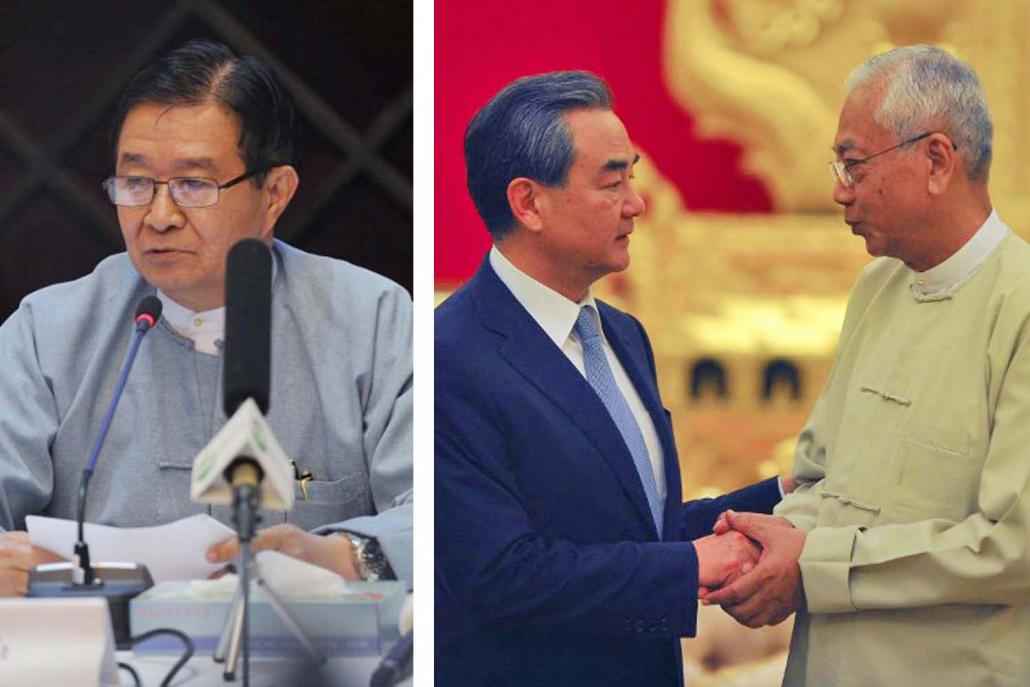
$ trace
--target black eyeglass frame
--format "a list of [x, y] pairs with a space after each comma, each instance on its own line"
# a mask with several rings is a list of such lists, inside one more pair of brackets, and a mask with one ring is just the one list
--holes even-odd
[[[172, 177], [164, 181], [138, 175], [114, 175], [104, 180], [100, 186], [107, 192], [109, 200], [115, 205], [122, 207], [142, 207], [151, 204], [157, 191], [157, 186], [170, 184], [176, 181], [193, 179], [214, 182], [217, 193], [215, 199], [211, 204], [182, 206], [172, 193], [172, 199], [181, 207], [193, 208], [198, 207], [210, 207], [217, 204], [220, 199], [220, 191], [227, 189], [268, 170], [265, 168], [258, 168], [244, 173], [220, 185], [217, 180], [209, 177]], [[114, 199], [112, 187], [117, 179], [148, 179], [152, 185], [151, 196], [147, 202], [136, 205], [119, 205]]]

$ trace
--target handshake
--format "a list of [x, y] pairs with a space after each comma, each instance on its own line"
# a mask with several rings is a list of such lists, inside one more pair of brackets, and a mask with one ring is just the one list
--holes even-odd
[[743, 625], [753, 628], [780, 623], [805, 604], [798, 561], [805, 543], [806, 531], [795, 529], [787, 519], [768, 515], [727, 511], [719, 516], [711, 534], [694, 541], [699, 573], [699, 597], [704, 605], [717, 604]]

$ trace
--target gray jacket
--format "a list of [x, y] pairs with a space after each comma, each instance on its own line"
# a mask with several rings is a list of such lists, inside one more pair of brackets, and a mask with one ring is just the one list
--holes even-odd
[[[298, 488], [294, 509], [288, 514], [265, 512], [262, 526], [288, 521], [305, 528], [345, 529], [377, 537], [399, 577], [410, 582], [412, 566], [412, 315], [409, 294], [388, 279], [342, 261], [311, 255], [276, 240], [273, 252], [277, 263], [272, 302], [272, 362], [269, 423], [287, 454], [314, 476], [304, 501]], [[132, 315], [138, 301], [155, 289], [143, 280], [124, 253], [104, 259], [88, 277], [39, 290], [25, 298], [18, 309], [0, 328], [0, 529], [24, 529], [24, 518], [32, 513], [73, 519], [80, 476], [107, 407], [132, 334]], [[227, 420], [222, 408], [221, 357], [196, 352], [192, 341], [177, 334], [162, 319], [143, 341], [90, 485], [87, 521], [128, 527], [159, 524], [204, 511], [229, 524], [231, 509], [190, 503], [189, 493], [191, 461]]]

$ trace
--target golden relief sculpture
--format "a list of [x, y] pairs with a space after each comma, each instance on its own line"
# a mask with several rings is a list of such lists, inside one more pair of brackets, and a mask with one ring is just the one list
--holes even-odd
[[1030, 97], [1022, 95], [1028, 54], [1025, 28], [1030, 17], [1030, 4], [1024, 0], [912, 0], [668, 0], [664, 41], [665, 80], [677, 101], [695, 117], [701, 134], [736, 139], [746, 148], [745, 170], [762, 178], [772, 194], [777, 212], [821, 212], [835, 210], [825, 185], [825, 164], [844, 95], [843, 79], [864, 58], [900, 45], [930, 43], [947, 49], [976, 68], [987, 92], [995, 122], [995, 157], [991, 182], [996, 204], [1012, 219], [1030, 217], [1030, 201], [1022, 191], [1019, 164], [1030, 147], [1024, 132]]
[[667, 0], [664, 42], [664, 78], [673, 96], [694, 118], [702, 136], [730, 138], [744, 145], [743, 170], [762, 178], [774, 200], [774, 215], [695, 214], [684, 205], [678, 189], [655, 168], [643, 150], [635, 183], [649, 205], [632, 238], [633, 264], [629, 270], [600, 282], [598, 294], [637, 315], [652, 337], [663, 398], [673, 415], [687, 495], [721, 492], [790, 468], [794, 439], [828, 375], [848, 293], [867, 257], [862, 240], [850, 235], [831, 196], [832, 181], [827, 168], [847, 74], [866, 57], [900, 45], [925, 42], [942, 46], [973, 65], [983, 81], [994, 116], [995, 142], [991, 187], [995, 204], [1004, 220], [1017, 232], [1030, 238], [1030, 198], [1022, 192], [1020, 163], [1025, 157], [1028, 96], [1021, 86], [1027, 63], [1025, 29], [1030, 18], [1030, 2], [958, 0]]

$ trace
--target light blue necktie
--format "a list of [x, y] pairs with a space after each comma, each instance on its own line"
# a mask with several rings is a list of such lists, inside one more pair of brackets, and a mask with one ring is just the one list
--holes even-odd
[[617, 384], [603, 348], [603, 341], [598, 332], [589, 306], [583, 306], [580, 310], [574, 329], [582, 342], [586, 379], [605, 405], [631, 454], [638, 473], [660, 537], [663, 523], [663, 503], [659, 497], [653, 469], [641, 430]]

